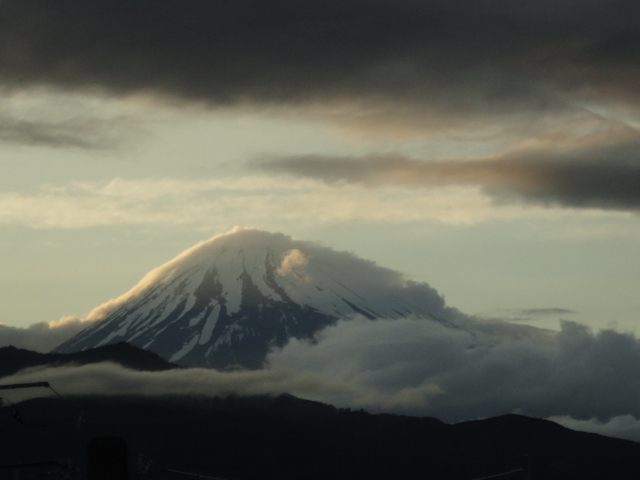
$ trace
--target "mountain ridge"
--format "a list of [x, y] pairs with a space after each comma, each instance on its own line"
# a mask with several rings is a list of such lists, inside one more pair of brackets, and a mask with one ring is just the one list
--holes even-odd
[[[54, 458], [69, 458], [81, 472], [86, 470], [86, 440], [98, 436], [118, 436], [126, 441], [130, 449], [129, 470], [133, 476], [138, 458], [153, 461], [150, 474], [155, 478], [170, 478], [163, 467], [219, 478], [248, 479], [295, 479], [324, 480], [328, 478], [373, 479], [403, 478], [410, 479], [438, 478], [454, 480], [470, 480], [522, 469], [527, 455], [531, 462], [531, 478], [574, 480], [613, 478], [632, 479], [640, 475], [640, 443], [588, 433], [577, 432], [548, 421], [514, 414], [450, 425], [431, 418], [420, 418], [342, 409], [288, 395], [273, 398], [265, 396], [213, 398], [189, 397], [75, 397], [71, 403], [51, 398], [25, 401], [15, 406], [24, 421], [39, 424], [50, 422], [50, 427], [36, 429], [18, 423], [9, 415], [0, 415], [0, 429], [11, 434], [0, 438], [0, 463], [26, 463]], [[86, 421], [79, 431], [74, 425], [79, 410]], [[0, 480], [12, 478], [13, 472], [0, 470]], [[508, 478], [522, 478], [520, 471]]]
[[178, 365], [169, 363], [153, 352], [141, 349], [125, 342], [116, 343], [72, 353], [42, 353], [10, 346], [0, 348], [0, 378], [12, 375], [23, 369], [47, 365], [55, 367], [71, 365], [77, 366], [108, 361], [116, 363], [124, 367], [138, 371], [163, 371], [175, 368], [182, 368]]
[[360, 315], [370, 319], [413, 317], [440, 322], [446, 309], [443, 298], [428, 285], [412, 282], [399, 273], [378, 266], [347, 252], [341, 252], [283, 235], [248, 229], [236, 229], [198, 244], [150, 272], [127, 293], [94, 309], [87, 318], [97, 321], [52, 352], [70, 352], [121, 341], [125, 341], [155, 352], [166, 359], [187, 366], [223, 368], [235, 366], [261, 369], [271, 349], [283, 347], [291, 338], [312, 340], [318, 332], [342, 319]]

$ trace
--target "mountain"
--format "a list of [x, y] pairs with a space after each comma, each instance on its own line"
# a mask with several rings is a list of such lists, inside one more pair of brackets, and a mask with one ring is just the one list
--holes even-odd
[[428, 285], [412, 282], [399, 273], [376, 265], [347, 252], [341, 252], [279, 234], [238, 228], [195, 245], [167, 263], [151, 271], [127, 293], [94, 309], [87, 318], [96, 322], [55, 349], [56, 353], [66, 353], [123, 341], [152, 351], [172, 362], [187, 366], [223, 368], [233, 366], [261, 369], [271, 348], [284, 346], [290, 339], [312, 339], [317, 332], [343, 318], [361, 315], [370, 319], [416, 317], [444, 323], [445, 305], [441, 296]]
[[124, 342], [117, 343], [67, 354], [57, 353], [41, 353], [9, 346], [0, 348], [0, 378], [12, 375], [25, 368], [48, 365], [57, 367], [67, 365], [83, 365], [104, 362], [112, 362], [137, 371], [162, 371], [180, 367], [168, 362], [152, 352], [138, 348]]
[[[568, 480], [579, 479], [637, 479], [640, 475], [640, 444], [567, 429], [549, 421], [513, 415], [451, 425], [432, 419], [351, 411], [285, 395], [278, 397], [176, 398], [74, 397], [71, 402], [52, 398], [33, 399], [14, 405], [22, 424], [6, 411], [0, 418], [0, 467], [9, 464], [31, 464], [63, 459], [72, 463], [71, 478], [87, 478], [87, 444], [97, 437], [114, 436], [125, 440], [129, 453], [129, 478], [179, 478], [165, 469], [225, 479], [306, 479], [310, 480], [345, 479], [364, 480], [398, 478], [409, 480], [426, 478], [466, 480], [485, 478]], [[50, 466], [34, 467], [21, 470], [23, 478], [34, 478], [54, 469]], [[15, 478], [15, 469], [0, 469], [0, 480]], [[530, 457], [531, 477], [519, 470], [524, 466], [523, 455]], [[139, 458], [142, 466], [151, 468], [146, 476], [136, 470]], [[81, 411], [84, 423], [77, 422]]]

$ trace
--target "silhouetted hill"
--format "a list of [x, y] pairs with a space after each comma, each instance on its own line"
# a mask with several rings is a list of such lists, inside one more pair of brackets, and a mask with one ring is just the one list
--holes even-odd
[[67, 354], [51, 353], [41, 353], [9, 346], [0, 348], [0, 378], [11, 375], [24, 368], [45, 365], [61, 366], [67, 364], [72, 364], [82, 365], [110, 361], [120, 364], [125, 367], [140, 371], [161, 371], [182, 367], [168, 362], [152, 352], [144, 350], [124, 342], [108, 345]]
[[[432, 479], [469, 480], [520, 468], [525, 454], [531, 455], [532, 479], [630, 479], [640, 477], [640, 444], [567, 429], [549, 421], [512, 415], [485, 420], [449, 425], [434, 419], [386, 415], [372, 415], [362, 411], [350, 411], [285, 395], [276, 398], [258, 397], [216, 399], [208, 398], [77, 398], [67, 402], [54, 399], [38, 399], [20, 403], [16, 408], [26, 424], [17, 424], [6, 407], [0, 417], [0, 464], [42, 461], [61, 458], [70, 458], [81, 471], [80, 478], [84, 478], [86, 445], [89, 439], [113, 434], [125, 439], [129, 446], [130, 478], [139, 478], [135, 465], [139, 455], [156, 463], [146, 479], [180, 478], [162, 471], [162, 467], [233, 480], [306, 479], [313, 480]], [[87, 423], [80, 429], [75, 429], [75, 421], [82, 410]], [[0, 470], [0, 479], [11, 478], [11, 471]], [[503, 478], [508, 479], [524, 478], [521, 472]]]

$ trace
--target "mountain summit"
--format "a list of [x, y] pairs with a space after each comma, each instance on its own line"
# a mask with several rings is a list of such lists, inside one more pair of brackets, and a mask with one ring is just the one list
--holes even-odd
[[88, 328], [56, 348], [55, 352], [66, 353], [123, 341], [150, 350], [171, 361], [188, 366], [223, 368], [234, 365], [249, 368], [261, 368], [271, 348], [284, 346], [291, 338], [310, 339], [318, 332], [341, 318], [362, 315], [370, 319], [410, 317], [429, 318], [436, 321], [444, 307], [443, 298], [428, 285], [407, 280], [402, 274], [376, 265], [347, 252], [340, 252], [309, 242], [297, 240], [287, 236], [250, 229], [238, 228], [195, 245], [165, 264], [151, 271], [127, 293], [94, 309], [86, 319], [95, 321]]

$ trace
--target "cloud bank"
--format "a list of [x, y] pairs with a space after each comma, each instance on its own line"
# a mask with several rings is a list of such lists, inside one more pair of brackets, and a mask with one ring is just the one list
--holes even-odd
[[255, 163], [262, 170], [275, 173], [286, 173], [299, 177], [319, 179], [330, 184], [339, 182], [377, 187], [388, 185], [399, 185], [407, 187], [438, 187], [456, 185], [479, 186], [498, 203], [528, 202], [548, 206], [629, 211], [640, 210], [640, 144], [639, 134], [635, 132], [623, 140], [615, 138], [606, 142], [566, 148], [542, 148], [512, 151], [496, 157], [468, 160], [422, 161], [398, 155], [381, 155], [361, 158], [312, 156], [279, 158]]
[[[267, 169], [325, 180], [396, 186], [477, 186], [497, 202], [520, 202], [576, 208], [637, 211], [640, 204], [636, 186], [640, 177], [638, 119], [640, 72], [640, 6], [632, 0], [603, 0], [547, 2], [464, 0], [453, 3], [446, 0], [395, 2], [388, 0], [304, 1], [280, 0], [266, 4], [255, 0], [241, 0], [233, 3], [130, 0], [126, 2], [65, 0], [57, 2], [8, 0], [0, 2], [0, 89], [6, 92], [51, 91], [122, 98], [162, 98], [228, 109], [269, 109], [291, 113], [292, 108], [341, 124], [382, 125], [384, 131], [402, 130], [409, 124], [426, 136], [444, 132], [464, 142], [480, 132], [498, 142], [519, 130], [518, 138], [565, 129], [584, 140], [586, 123], [593, 121], [620, 130], [598, 144], [565, 146], [558, 137], [543, 148], [511, 150], [497, 157], [455, 161], [422, 162], [403, 157], [282, 159], [265, 165]], [[54, 123], [0, 116], [0, 141], [38, 145], [105, 149], [125, 133], [105, 134], [114, 125], [103, 119], [72, 119]], [[345, 201], [345, 216], [358, 219], [359, 210]], [[138, 214], [138, 223], [159, 215]], [[440, 217], [460, 218], [448, 213]]]
[[43, 322], [35, 323], [26, 328], [16, 327], [5, 325], [0, 323], [0, 347], [12, 345], [18, 348], [22, 348], [45, 353], [48, 352], [63, 342], [77, 334], [88, 325], [84, 320], [77, 317], [62, 317], [60, 320], [47, 323]]
[[[82, 366], [40, 367], [25, 369], [15, 375], [2, 379], [3, 383], [26, 383], [47, 380], [61, 396], [88, 395], [124, 395], [157, 396], [174, 395], [224, 397], [231, 395], [278, 395], [284, 393], [290, 393], [306, 397], [323, 397], [353, 392], [353, 388], [345, 384], [329, 382], [313, 374], [301, 374], [288, 369], [277, 369], [266, 371], [240, 371], [227, 373], [209, 369], [180, 369], [161, 372], [137, 372], [109, 362]], [[11, 392], [10, 400], [14, 402], [42, 395], [42, 392], [32, 391]]]
[[119, 95], [150, 91], [223, 105], [246, 102], [269, 103], [278, 102], [297, 103], [349, 98], [429, 105], [434, 109], [458, 114], [563, 109], [571, 96], [638, 103], [638, 4], [632, 0], [541, 2], [534, 4], [520, 0], [504, 4], [484, 0], [405, 2], [401, 5], [387, 0], [310, 1], [280, 0], [268, 3], [246, 0], [231, 3], [131, 0], [127, 2], [62, 0], [58, 2], [5, 0], [0, 5], [0, 77], [8, 88], [49, 85], [65, 89], [103, 89]]
[[[360, 321], [342, 322], [323, 331], [321, 339], [316, 345], [293, 340], [282, 350], [269, 356], [273, 367], [290, 367], [312, 372], [332, 381], [341, 382], [381, 392], [381, 397], [404, 396], [413, 400], [396, 406], [395, 410], [416, 415], [430, 415], [449, 421], [488, 417], [513, 412], [542, 418], [564, 415], [583, 420], [594, 418], [605, 421], [617, 416], [630, 415], [640, 418], [640, 368], [640, 341], [632, 335], [608, 330], [593, 333], [583, 326], [572, 322], [563, 322], [561, 332], [555, 333], [520, 325], [457, 319], [466, 329], [453, 330], [430, 322], [406, 320], [389, 322], [372, 322]], [[364, 407], [375, 408], [375, 403], [371, 401]]]

